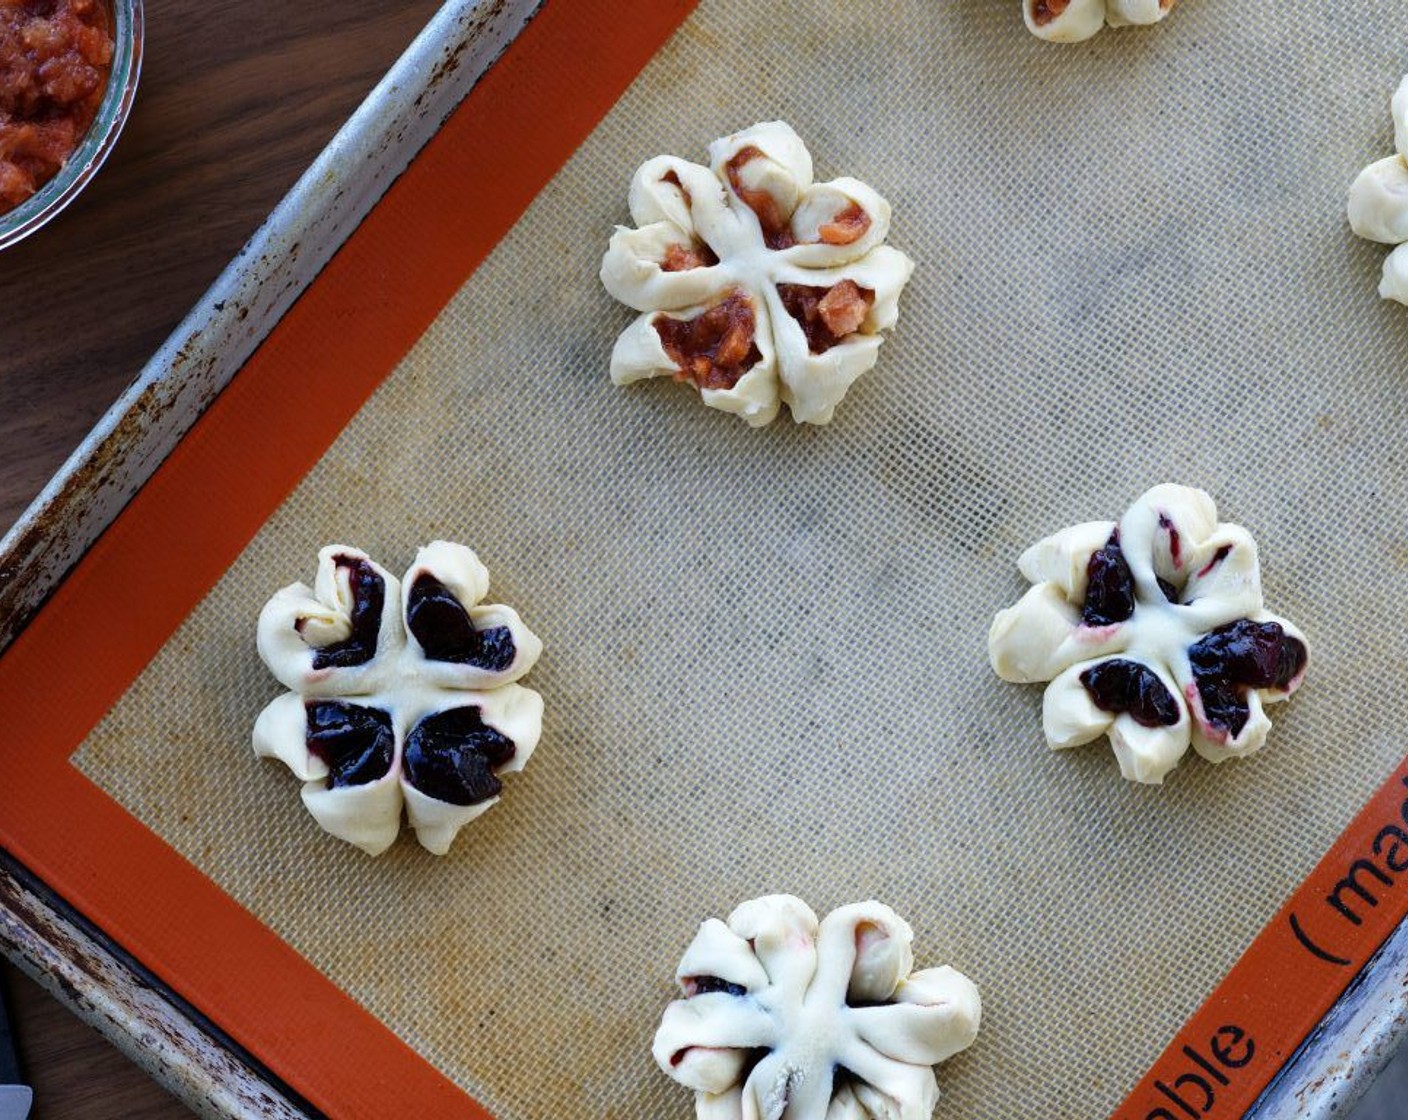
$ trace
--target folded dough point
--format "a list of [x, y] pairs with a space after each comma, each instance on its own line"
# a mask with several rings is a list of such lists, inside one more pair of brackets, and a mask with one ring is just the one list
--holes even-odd
[[1065, 598], [1054, 583], [1042, 583], [1031, 587], [1018, 603], [997, 613], [990, 628], [988, 641], [991, 666], [1001, 679], [1014, 683], [1041, 683], [1051, 680], [1070, 664], [1064, 656], [1069, 641], [1075, 634], [1080, 622], [1080, 614]]
[[302, 800], [315, 821], [327, 832], [358, 847], [371, 856], [378, 856], [390, 847], [400, 831], [403, 800], [400, 783], [400, 749], [387, 774], [373, 782], [361, 785], [328, 788], [320, 781], [306, 783], [301, 790]]
[[1191, 726], [1186, 714], [1174, 726], [1145, 727], [1128, 714], [1120, 714], [1112, 723], [1109, 736], [1122, 776], [1128, 780], [1146, 784], [1161, 785], [1164, 777], [1176, 767], [1186, 753], [1190, 742]]

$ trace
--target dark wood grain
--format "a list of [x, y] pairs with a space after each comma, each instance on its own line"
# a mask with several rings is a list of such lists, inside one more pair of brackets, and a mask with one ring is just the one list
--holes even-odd
[[146, 0], [147, 40], [141, 85], [128, 126], [107, 165], [72, 206], [47, 227], [0, 255], [0, 529], [11, 524], [433, 13], [435, 0], [346, 0], [293, 4], [271, 0]]
[[[437, 8], [435, 0], [348, 0], [294, 4], [281, 0], [146, 0], [147, 32], [143, 74], [132, 116], [108, 164], [75, 203], [53, 223], [0, 257], [0, 533], [14, 521]], [[8, 964], [4, 968], [21, 1055], [38, 1096], [34, 1120], [174, 1120], [190, 1113], [103, 1039]]]

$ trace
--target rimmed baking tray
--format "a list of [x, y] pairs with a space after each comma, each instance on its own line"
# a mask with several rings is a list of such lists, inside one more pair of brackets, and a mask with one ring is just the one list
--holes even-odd
[[[1107, 516], [1154, 479], [1131, 462], [1072, 476], [1035, 502], [992, 471], [985, 442], [1002, 436], [880, 379], [928, 360], [962, 375], [1002, 366], [980, 349], [967, 367], [942, 337], [994, 336], [1038, 389], [1032, 441], [1051, 440], [1061, 423], [1079, 428], [1080, 415], [1055, 395], [1061, 385], [1123, 385], [1118, 403], [1167, 402], [1157, 379], [1139, 380], [1160, 343], [1263, 372], [1229, 341], [1252, 337], [1264, 358], [1288, 334], [1325, 362], [1324, 337], [1295, 335], [1304, 304], [1284, 292], [1281, 311], [1230, 325], [1199, 310], [1221, 301], [1249, 308], [1291, 256], [1260, 240], [1290, 227], [1314, 268], [1281, 276], [1322, 286], [1323, 301], [1363, 297], [1325, 327], [1370, 373], [1393, 366], [1396, 325], [1372, 302], [1371, 253], [1348, 243], [1337, 209], [1346, 174], [1384, 145], [1392, 17], [1335, 6], [1314, 37], [1273, 66], [1256, 61], [1273, 37], [1246, 22], [1246, 56], [1225, 48], [1188, 84], [1177, 63], [1239, 23], [1236, 11], [1180, 10], [1175, 21], [1067, 54], [1026, 40], [1013, 14], [973, 1], [908, 13], [906, 32], [827, 5], [801, 11], [761, 39], [740, 4], [647, 4], [628, 14], [604, 3], [449, 4], [4, 544], [2, 701], [19, 715], [0, 759], [8, 951], [69, 993], [209, 1114], [483, 1115], [466, 1090], [506, 1117], [558, 1100], [561, 1114], [654, 1115], [689, 1110], [643, 1058], [586, 1081], [577, 1058], [544, 1059], [565, 1026], [607, 1055], [649, 1037], [649, 1021], [594, 1039], [580, 1005], [524, 995], [494, 1008], [539, 1018], [535, 1032], [496, 1043], [518, 1067], [475, 1066], [473, 1005], [459, 1034], [443, 1031], [444, 1012], [474, 977], [433, 993], [375, 966], [360, 988], [355, 960], [327, 959], [289, 899], [252, 894], [250, 870], [223, 866], [200, 821], [218, 818], [245, 845], [263, 840], [248, 816], [230, 815], [216, 789], [194, 799], [178, 783], [202, 776], [172, 763], [176, 740], [145, 731], [196, 693], [176, 689], [185, 640], [221, 633], [221, 607], [305, 574], [303, 537], [323, 528], [328, 492], [385, 495], [376, 460], [426, 398], [449, 392], [466, 414], [549, 389], [579, 394], [572, 401], [634, 467], [687, 449], [777, 479], [779, 466], [873, 464], [868, 484], [893, 517], [892, 537], [847, 541], [847, 509], [782, 490], [783, 505], [750, 506], [742, 495], [732, 517], [792, 517], [788, 547], [754, 557], [775, 581], [780, 572], [823, 569], [843, 591], [860, 572], [919, 602], [927, 575], [909, 532], [931, 548], [946, 594], [972, 601], [936, 617], [950, 634], [966, 633], [1018, 592], [1012, 549], [1058, 526], [1045, 518]], [[1216, 1080], [1219, 1114], [1328, 1115], [1352, 1095], [1395, 1043], [1406, 903], [1393, 874], [1364, 879], [1405, 799], [1392, 732], [1355, 723], [1359, 753], [1333, 741], [1346, 675], [1335, 671], [1333, 611], [1268, 570], [1273, 606], [1314, 627], [1328, 700], [1297, 699], [1262, 760], [1214, 771], [1193, 761], [1152, 799], [1120, 788], [1111, 764], [1093, 748], [1076, 760], [1038, 753], [1032, 697], [992, 679], [977, 655], [914, 670], [915, 680], [959, 682], [968, 734], [932, 745], [936, 767], [971, 767], [975, 740], [997, 734], [1006, 753], [959, 773], [976, 842], [1004, 837], [1003, 812], [1028, 825], [1045, 819], [1016, 777], [1057, 793], [1068, 844], [1028, 850], [1075, 861], [1099, 915], [1202, 914], [1134, 948], [1066, 937], [1026, 969], [1003, 954], [1003, 924], [1020, 926], [1016, 946], [1062, 907], [1035, 913], [1023, 899], [1043, 898], [1037, 868], [996, 846], [968, 861], [948, 842], [863, 868], [824, 823], [788, 816], [764, 840], [786, 851], [787, 884], [822, 894], [879, 879], [910, 918], [929, 919], [920, 947], [970, 969], [989, 994], [989, 1022], [980, 1049], [940, 1073], [950, 1097], [942, 1107], [972, 1115], [997, 1070], [1037, 1107], [1016, 1060], [1033, 1047], [1055, 1114], [1157, 1115], [1188, 1073], [1207, 1080], [1210, 1042], [1226, 1026], [1257, 1040], [1258, 1060], [1226, 1084]], [[750, 123], [767, 105], [788, 113], [834, 172], [872, 178], [893, 197], [897, 242], [921, 259], [902, 329], [847, 409], [853, 420], [823, 432], [740, 433], [659, 385], [633, 395], [597, 390], [611, 334], [622, 325], [581, 261], [600, 252], [575, 235], [625, 219], [621, 199], [633, 162], [667, 149], [697, 159], [715, 132]], [[584, 627], [618, 600], [584, 582], [595, 611], [535, 599], [530, 555], [543, 542], [506, 529], [505, 513], [576, 486], [573, 466], [544, 479], [519, 466], [491, 426], [461, 430], [527, 498], [461, 496], [501, 584], [563, 635], [575, 608]], [[1259, 505], [1213, 451], [1166, 456], [1261, 536], [1269, 570], [1283, 562], [1306, 580], [1312, 549], [1333, 550], [1285, 500]], [[636, 921], [616, 932], [651, 944], [658, 980], [606, 970], [648, 1001], [668, 995], [668, 972], [694, 921], [725, 906], [730, 871], [703, 905], [645, 892], [623, 871], [615, 904]], [[374, 898], [391, 880], [298, 831], [281, 777], [259, 774], [280, 805], [268, 817], [294, 838], [272, 873]], [[580, 720], [524, 777], [522, 803], [575, 785], [569, 758], [600, 748], [591, 728], [631, 724], [583, 693], [569, 657], [547, 681]], [[1288, 438], [1339, 448], [1389, 515], [1398, 509], [1397, 475], [1353, 455], [1370, 443], [1356, 409], [1312, 381], [1318, 395]], [[651, 476], [673, 502], [633, 528], [647, 549], [721, 558], [739, 525]], [[1154, 128], [1160, 115], [1197, 121], [1195, 100], [1227, 131], [1211, 149], [1161, 144], [1143, 179], [1092, 108]], [[1114, 858], [1109, 843], [1221, 821], [1227, 831], [1189, 831], [1186, 876], [1164, 877]], [[1058, 228], [1021, 219], [1054, 204], [1029, 169], [1126, 177], [1128, 191], [1071, 191], [1089, 203]], [[1053, 986], [1063, 969], [1102, 977], [1092, 990], [1044, 994], [1082, 1029], [1043, 1035], [1023, 1020], [1018, 988], [1034, 974]], [[1076, 277], [1047, 293], [1050, 317], [1030, 317], [1002, 239], [1026, 239], [1034, 274]], [[644, 606], [641, 578], [621, 556], [613, 573], [635, 594], [601, 653], [620, 652], [622, 632], [676, 640]], [[760, 679], [838, 652], [823, 643], [836, 627], [778, 633], [788, 656], [757, 661]], [[485, 820], [481, 850], [537, 841], [512, 795]], [[555, 375], [534, 379], [513, 345], [541, 331], [571, 357]], [[923, 86], [932, 120], [909, 116], [885, 129], [888, 79]], [[1242, 394], [1222, 399], [1212, 427], [1234, 432], [1273, 415]], [[1178, 320], [1151, 320], [1143, 335], [1121, 294], [1144, 285]], [[679, 724], [660, 688], [639, 687], [619, 710]], [[1231, 260], [1216, 256], [1240, 221], [1247, 283], [1219, 288]], [[936, 154], [909, 176], [884, 153], [917, 136]], [[443, 866], [404, 865], [417, 884], [476, 872], [474, 854]], [[785, 704], [761, 723], [782, 742], [815, 715]], [[865, 698], [821, 723], [865, 744]], [[752, 612], [744, 572], [726, 571], [726, 596], [702, 601], [726, 622], [729, 596]], [[1325, 899], [1369, 895], [1345, 930], [1324, 924]], [[909, 212], [942, 215], [934, 196], [968, 205], [941, 238]], [[384, 910], [381, 929], [412, 972], [426, 945], [411, 945]], [[1322, 498], [1366, 501], [1303, 471], [1287, 484]], [[1281, 838], [1280, 853], [1224, 850], [1226, 835]], [[1305, 827], [1256, 832], [1245, 814], [1300, 814]], [[485, 373], [485, 323], [518, 381]], [[91, 632], [99, 656], [74, 667], [64, 635]], [[391, 520], [344, 517], [345, 527], [392, 543]], [[220, 776], [252, 768], [236, 725]], [[1295, 764], [1323, 737], [1325, 788]], [[430, 504], [406, 517], [427, 533], [456, 518]], [[1150, 186], [1177, 188], [1193, 166], [1204, 178], [1171, 207]], [[747, 845], [737, 882], [753, 882], [768, 844]], [[1237, 213], [1216, 223], [1216, 237], [1190, 220], [1234, 199]], [[916, 885], [915, 868], [929, 859], [951, 875], [939, 888]], [[533, 1098], [521, 1080], [557, 1082], [571, 1096]], [[1142, 998], [1120, 1004], [1109, 954]], [[844, 60], [822, 74], [814, 64], [845, 33]], [[595, 795], [608, 814], [629, 808], [616, 784]], [[1215, 892], [1225, 921], [1209, 923], [1198, 890]], [[799, 827], [833, 840], [807, 860]], [[921, 798], [906, 807], [943, 824], [942, 804]], [[1345, 135], [1322, 143], [1313, 122], [1342, 120]], [[1393, 586], [1391, 533], [1373, 540]], [[1264, 452], [1276, 441], [1254, 436], [1231, 460]], [[612, 933], [609, 905], [581, 939]], [[545, 283], [515, 290], [511, 277], [539, 269]], [[984, 573], [976, 586], [953, 580], [960, 562]], [[1052, 103], [1081, 109], [1036, 127]], [[1031, 344], [1044, 330], [1063, 343], [1053, 354]], [[635, 759], [630, 777], [646, 779], [659, 760]], [[690, 738], [720, 742], [707, 715]], [[1206, 389], [1206, 367], [1188, 366], [1189, 384]], [[631, 667], [648, 683], [651, 661], [633, 653]], [[1391, 421], [1397, 396], [1370, 398]], [[308, 890], [301, 905], [315, 912], [328, 900]], [[475, 968], [475, 956], [452, 956], [456, 969]]]

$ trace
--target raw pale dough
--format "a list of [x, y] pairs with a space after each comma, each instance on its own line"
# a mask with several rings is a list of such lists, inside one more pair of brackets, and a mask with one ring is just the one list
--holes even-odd
[[[1046, 737], [1052, 748], [1072, 747], [1108, 734], [1124, 777], [1156, 785], [1177, 765], [1190, 745], [1212, 762], [1249, 755], [1261, 747], [1271, 726], [1263, 705], [1287, 698], [1303, 682], [1309, 651], [1300, 630], [1264, 609], [1255, 541], [1241, 526], [1219, 523], [1213, 499], [1200, 490], [1164, 484], [1139, 497], [1119, 522], [1082, 523], [1042, 540], [1021, 555], [1019, 570], [1034, 585], [1019, 603], [995, 616], [988, 639], [992, 666], [1002, 679], [1019, 683], [1048, 682], [1042, 713]], [[1110, 700], [1111, 681], [1144, 681], [1143, 698], [1127, 693]], [[1102, 605], [1121, 601], [1127, 606], [1100, 614]]]
[[[403, 584], [358, 549], [333, 544], [321, 550], [315, 588], [298, 583], [277, 592], [260, 613], [257, 648], [268, 669], [291, 691], [274, 699], [257, 718], [253, 738], [256, 755], [281, 759], [304, 784], [301, 799], [322, 828], [376, 856], [390, 846], [400, 830], [402, 806], [423, 847], [444, 855], [460, 828], [496, 803], [497, 775], [523, 769], [541, 735], [542, 697], [514, 683], [532, 668], [542, 646], [511, 607], [479, 604], [488, 591], [488, 572], [471, 549], [439, 540], [421, 549]], [[372, 779], [334, 785], [329, 762], [309, 748], [310, 714], [319, 702], [345, 705], [367, 736], [383, 720], [392, 736], [389, 768]], [[406, 757], [408, 743], [420, 729], [425, 758], [442, 764], [452, 783], [461, 783], [452, 761], [458, 757], [483, 767], [468, 736], [430, 736], [424, 720], [469, 710], [479, 713], [467, 721], [501, 748], [507, 738], [512, 756], [476, 770], [477, 784], [451, 801], [427, 794], [414, 785]], [[449, 661], [439, 647], [431, 657], [411, 629], [411, 611], [423, 604], [412, 592], [419, 586], [439, 593], [431, 607], [460, 639], [495, 641], [485, 652], [478, 647]]]
[[[785, 401], [796, 421], [825, 424], [853, 382], [875, 365], [883, 332], [897, 321], [899, 296], [914, 267], [908, 256], [884, 244], [890, 221], [890, 205], [870, 187], [849, 177], [814, 184], [811, 156], [789, 124], [763, 123], [712, 143], [708, 168], [666, 155], [649, 160], [636, 172], [630, 190], [630, 211], [637, 228], [618, 227], [603, 258], [600, 277], [610, 295], [642, 313], [619, 338], [611, 359], [611, 379], [619, 385], [663, 375], [695, 383], [706, 405], [736, 414], [755, 427], [772, 421]], [[726, 356], [725, 372], [683, 368], [668, 351], [662, 332], [672, 320], [695, 321], [732, 299], [749, 313], [733, 335], [721, 338], [723, 326], [700, 343]], [[784, 300], [784, 293], [795, 302], [811, 288], [812, 319], [821, 341], [819, 351]]]
[[949, 966], [912, 972], [912, 929], [888, 907], [873, 901], [842, 907], [820, 922], [805, 902], [780, 894], [739, 905], [725, 923], [713, 918], [703, 923], [676, 971], [685, 997], [668, 1005], [652, 1049], [661, 1070], [696, 1093], [696, 1114], [706, 1120], [928, 1120], [940, 1095], [932, 1066], [968, 1047], [977, 1038], [982, 1005], [976, 985]]
[[1106, 26], [1115, 27], [1152, 24], [1163, 20], [1172, 9], [1177, 0], [1022, 0], [1024, 18], [1030, 32], [1045, 40], [1064, 43], [1078, 42], [1091, 38]]
[[1365, 168], [1351, 186], [1348, 207], [1349, 221], [1354, 232], [1365, 239], [1398, 246], [1385, 260], [1379, 292], [1382, 298], [1408, 304], [1408, 253], [1402, 247], [1408, 240], [1408, 77], [1405, 77], [1391, 101], [1397, 153]]

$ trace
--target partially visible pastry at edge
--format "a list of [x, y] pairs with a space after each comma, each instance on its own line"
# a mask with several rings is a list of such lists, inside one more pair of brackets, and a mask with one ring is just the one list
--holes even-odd
[[1348, 203], [1348, 218], [1354, 233], [1367, 240], [1396, 246], [1384, 262], [1379, 290], [1380, 297], [1408, 304], [1408, 77], [1404, 77], [1391, 101], [1390, 109], [1394, 124], [1396, 153], [1371, 164], [1362, 171], [1351, 186]]
[[978, 1035], [983, 1005], [976, 985], [949, 966], [913, 971], [912, 928], [889, 907], [872, 900], [841, 907], [820, 920], [802, 900], [788, 895], [772, 895], [743, 903], [724, 921], [705, 920], [675, 972], [683, 997], [666, 1007], [652, 1050], [661, 1071], [694, 1092], [698, 1120], [930, 1120], [940, 1093], [932, 1067], [969, 1047]]
[[1106, 26], [1115, 27], [1154, 24], [1165, 18], [1175, 5], [1176, 0], [1022, 0], [1023, 14], [1028, 29], [1039, 38], [1057, 43], [1073, 43], [1091, 38]]

